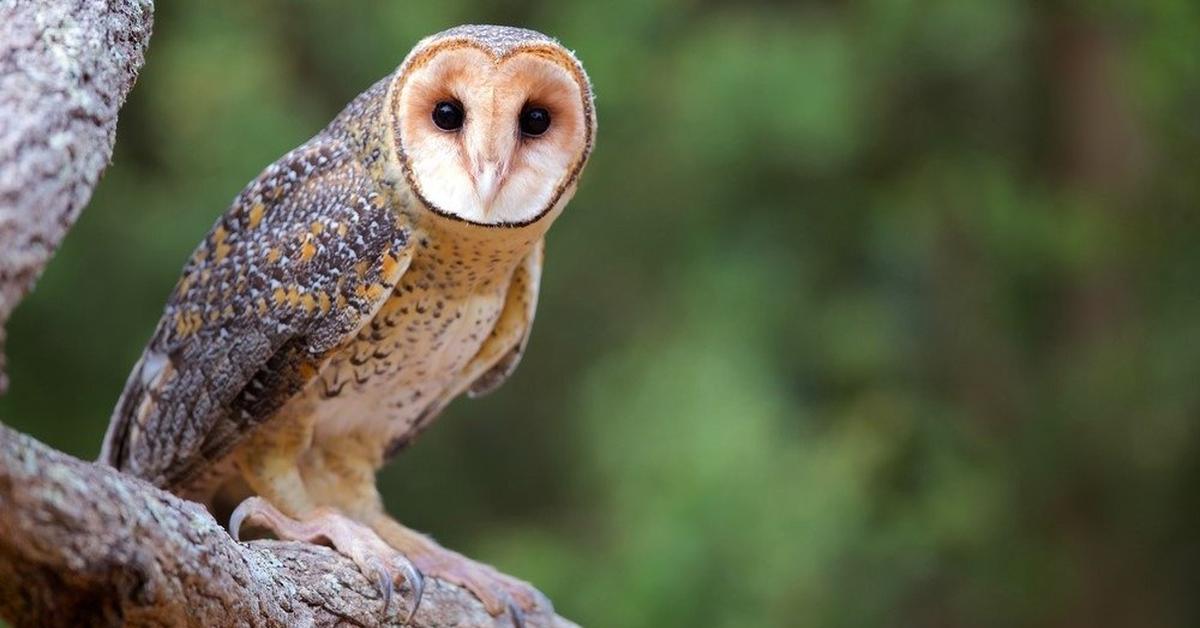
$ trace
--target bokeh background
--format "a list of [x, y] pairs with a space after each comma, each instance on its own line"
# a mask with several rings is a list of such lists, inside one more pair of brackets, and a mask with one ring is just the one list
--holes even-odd
[[520, 24], [553, 34], [577, 51], [594, 80], [600, 123], [598, 146], [578, 195], [551, 233], [542, 300], [529, 352], [516, 376], [492, 398], [456, 402], [441, 422], [382, 474], [386, 501], [399, 518], [454, 547], [538, 584], [563, 614], [589, 626], [1186, 626], [1200, 623], [1200, 283], [1200, 5], [1192, 0], [749, 2], [614, 0], [606, 2], [223, 2], [159, 2], [148, 62], [121, 117], [115, 157], [83, 218], [11, 325], [12, 392], [0, 401], [2, 420], [76, 456], [95, 457], [108, 414], [189, 252], [239, 189], [267, 164], [323, 127], [348, 100], [393, 69], [420, 37], [464, 21]]

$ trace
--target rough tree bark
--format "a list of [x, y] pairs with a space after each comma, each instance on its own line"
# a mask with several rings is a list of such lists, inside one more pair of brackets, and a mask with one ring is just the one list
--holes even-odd
[[[411, 604], [411, 589], [402, 588], [385, 617], [380, 592], [350, 561], [328, 548], [293, 542], [261, 541], [237, 544], [205, 509], [110, 468], [77, 460], [0, 425], [0, 617], [19, 626], [338, 626], [400, 625]], [[89, 199], [112, 154], [117, 114], [142, 65], [152, 26], [151, 0], [0, 0], [0, 394], [6, 385], [3, 350], [4, 326], [15, 305], [26, 295]], [[508, 617], [492, 618], [468, 590], [429, 578], [413, 627], [477, 627], [510, 625]], [[547, 608], [525, 617], [528, 626], [574, 626]]]
[[[381, 596], [375, 584], [360, 573], [354, 563], [328, 548], [295, 542], [263, 541], [236, 543], [202, 506], [179, 498], [110, 468], [77, 460], [0, 425], [0, 615], [22, 626], [231, 626], [262, 625], [283, 626], [400, 625], [408, 613], [412, 592], [407, 586], [398, 591], [385, 618]], [[512, 626], [508, 617], [492, 618], [470, 592], [454, 585], [429, 578], [413, 625], [419, 627], [457, 627]], [[548, 611], [526, 616], [526, 626], [574, 626]]]
[[0, 0], [0, 394], [7, 387], [4, 364], [5, 325], [13, 309], [30, 289], [91, 196], [92, 190], [110, 159], [115, 136], [117, 114], [141, 69], [152, 26], [151, 0]]

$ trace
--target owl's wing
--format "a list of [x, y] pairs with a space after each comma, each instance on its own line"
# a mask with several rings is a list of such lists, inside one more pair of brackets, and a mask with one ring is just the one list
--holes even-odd
[[474, 398], [488, 394], [500, 387], [515, 370], [527, 344], [535, 315], [544, 255], [544, 240], [539, 240], [523, 262], [515, 270], [504, 308], [490, 336], [474, 360], [490, 366], [476, 377], [473, 373], [468, 375], [470, 383], [467, 396]]
[[386, 299], [411, 259], [406, 229], [375, 188], [363, 165], [339, 140], [318, 137], [274, 162], [240, 194], [190, 258], [151, 340], [129, 378], [110, 423], [100, 460], [163, 487], [180, 486], [227, 453], [254, 427], [264, 421], [316, 376], [330, 352], [352, 337]]

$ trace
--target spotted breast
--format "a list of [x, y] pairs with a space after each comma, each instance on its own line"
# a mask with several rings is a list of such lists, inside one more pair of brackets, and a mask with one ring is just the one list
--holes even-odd
[[524, 262], [541, 256], [541, 229], [465, 229], [460, 221], [427, 215], [414, 219], [414, 252], [410, 265], [388, 300], [350, 342], [334, 354], [313, 385], [294, 402], [313, 413], [316, 440], [355, 432], [368, 435], [392, 451], [410, 440], [434, 419], [445, 403], [471, 385], [485, 367], [491, 367], [502, 352], [494, 351], [479, 362], [487, 342], [507, 348], [520, 342], [529, 320], [520, 325], [497, 325], [507, 303], [520, 312], [531, 311], [536, 289], [522, 271]]

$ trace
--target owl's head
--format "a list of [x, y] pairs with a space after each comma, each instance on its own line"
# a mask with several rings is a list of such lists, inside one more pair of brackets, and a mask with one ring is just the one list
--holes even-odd
[[596, 124], [589, 80], [573, 54], [551, 38], [531, 30], [494, 26], [461, 26], [425, 39], [415, 48], [398, 71], [391, 87], [390, 112], [394, 140], [401, 167], [413, 190], [430, 210], [453, 219], [488, 226], [523, 226], [542, 220], [568, 200], [591, 150]]

